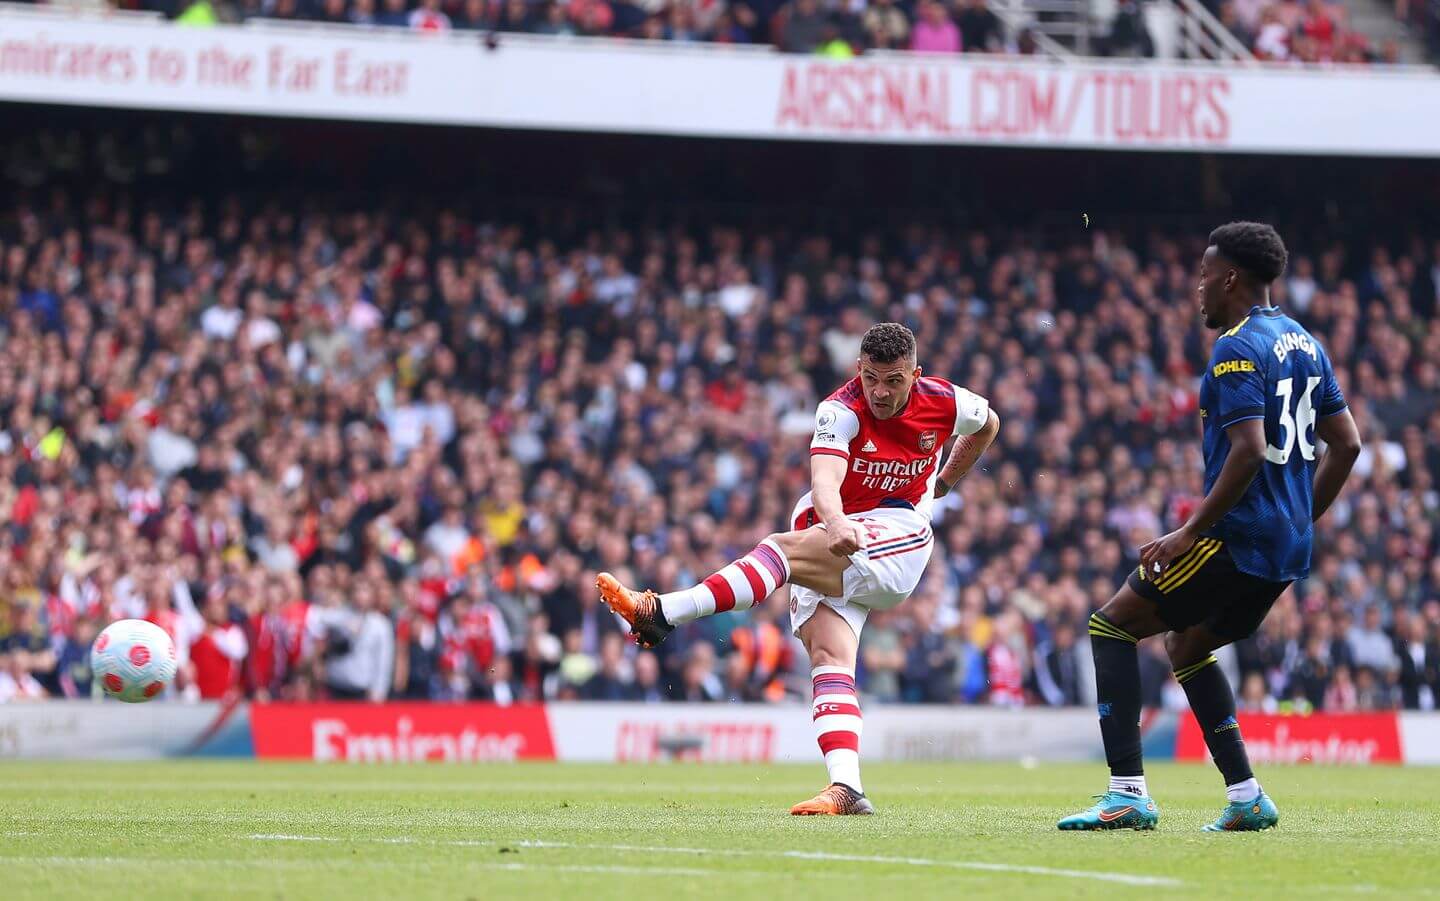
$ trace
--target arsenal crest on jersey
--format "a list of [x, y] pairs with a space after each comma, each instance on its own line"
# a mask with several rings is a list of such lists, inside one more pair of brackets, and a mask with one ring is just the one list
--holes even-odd
[[919, 434], [919, 450], [923, 453], [928, 453], [934, 450], [937, 440], [937, 433], [933, 430], [927, 430]]

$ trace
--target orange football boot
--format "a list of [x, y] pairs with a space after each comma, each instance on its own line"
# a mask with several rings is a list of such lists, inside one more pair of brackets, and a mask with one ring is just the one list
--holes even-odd
[[662, 642], [675, 628], [664, 620], [657, 594], [652, 590], [637, 591], [629, 589], [610, 573], [602, 572], [597, 576], [596, 585], [600, 592], [602, 603], [625, 620], [631, 627], [630, 633], [641, 647], [652, 648]]
[[791, 808], [791, 815], [800, 816], [825, 815], [870, 815], [875, 813], [874, 805], [863, 794], [843, 784], [833, 783], [813, 798], [795, 805]]

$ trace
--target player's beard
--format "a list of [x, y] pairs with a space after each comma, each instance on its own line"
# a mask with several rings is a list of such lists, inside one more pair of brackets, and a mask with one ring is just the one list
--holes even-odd
[[1200, 306], [1204, 324], [1207, 329], [1214, 330], [1218, 330], [1223, 324], [1217, 309], [1202, 299]]

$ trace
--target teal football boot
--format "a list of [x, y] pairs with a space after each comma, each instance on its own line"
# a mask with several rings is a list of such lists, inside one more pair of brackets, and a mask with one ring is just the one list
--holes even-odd
[[1108, 791], [1104, 794], [1095, 796], [1098, 802], [1087, 810], [1063, 818], [1057, 825], [1060, 830], [1107, 830], [1118, 829], [1155, 830], [1159, 816], [1158, 807], [1150, 797], [1118, 791]]
[[1215, 822], [1204, 826], [1203, 832], [1260, 831], [1275, 827], [1278, 823], [1279, 815], [1276, 805], [1262, 790], [1255, 798], [1247, 801], [1231, 802]]

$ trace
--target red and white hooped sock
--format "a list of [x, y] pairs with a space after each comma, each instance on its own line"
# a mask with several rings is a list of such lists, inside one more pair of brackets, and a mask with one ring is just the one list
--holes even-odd
[[863, 724], [853, 669], [835, 666], [820, 666], [812, 669], [813, 699], [813, 718], [819, 746], [824, 756], [831, 783], [841, 783], [863, 793], [860, 777], [859, 744]]
[[790, 568], [786, 555], [772, 539], [766, 539], [744, 556], [731, 563], [692, 588], [660, 595], [661, 609], [666, 620], [673, 625], [732, 610], [745, 610], [764, 600], [781, 585], [789, 582]]

